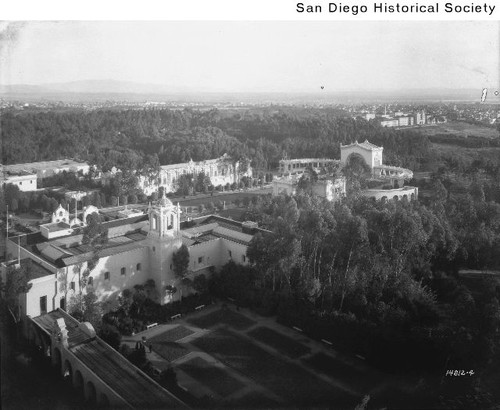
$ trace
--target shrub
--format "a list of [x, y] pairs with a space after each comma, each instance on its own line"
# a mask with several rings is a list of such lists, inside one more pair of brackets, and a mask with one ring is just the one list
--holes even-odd
[[119, 348], [121, 341], [121, 335], [117, 328], [114, 326], [103, 322], [98, 336], [116, 350]]

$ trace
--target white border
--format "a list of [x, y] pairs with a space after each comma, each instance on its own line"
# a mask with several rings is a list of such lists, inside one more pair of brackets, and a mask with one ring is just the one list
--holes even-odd
[[[378, 20], [401, 21], [415, 20], [434, 21], [438, 20], [451, 21], [463, 20], [474, 21], [481, 20], [500, 21], [500, 3], [496, 0], [350, 0], [332, 1], [318, 0], [314, 1], [278, 0], [107, 0], [0, 0], [0, 20], [34, 20], [128, 20], [213, 21], [217, 20], [250, 21], [271, 21], [275, 20], [290, 21], [355, 21]], [[426, 6], [439, 4], [439, 13], [416, 12], [412, 13], [386, 13], [374, 12], [374, 3]], [[496, 7], [492, 15], [483, 12], [457, 13], [445, 13], [445, 3], [451, 3], [458, 6], [477, 6], [481, 7], [485, 4]], [[354, 15], [350, 12], [329, 12], [329, 3], [351, 7], [355, 5], [367, 7], [367, 12]], [[298, 13], [296, 9], [299, 2], [312, 5], [321, 5], [322, 13]]]

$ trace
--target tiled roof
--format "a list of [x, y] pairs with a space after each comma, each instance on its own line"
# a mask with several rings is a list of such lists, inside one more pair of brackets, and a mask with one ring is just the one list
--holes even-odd
[[[101, 249], [98, 254], [100, 258], [106, 257], [133, 250], [143, 248], [148, 246], [137, 242], [133, 242], [117, 246], [110, 247]], [[69, 266], [78, 263], [84, 262], [92, 259], [92, 252], [82, 253], [84, 254], [73, 255], [69, 257], [62, 258], [62, 261], [65, 266]]]
[[219, 226], [213, 230], [213, 234], [217, 236], [237, 242], [243, 244], [247, 245], [252, 241], [253, 235], [246, 234], [241, 232], [238, 232], [234, 230]]
[[194, 238], [198, 236], [211, 231], [217, 227], [219, 225], [216, 223], [208, 223], [210, 224], [205, 224], [197, 226], [183, 230], [182, 231], [183, 236], [185, 236], [189, 238]]
[[43, 243], [36, 246], [36, 247], [40, 252], [42, 256], [49, 260], [53, 262], [62, 257], [71, 255], [71, 253], [64, 250], [59, 247], [52, 244]]
[[99, 338], [88, 343], [82, 344], [73, 348], [72, 350], [76, 357], [88, 367], [105, 383], [134, 408], [139, 409], [150, 409], [187, 408], [186, 405], [139, 370], [122, 356], [104, 343]]
[[62, 159], [64, 160], [45, 161], [29, 163], [17, 164], [8, 165], [4, 165], [4, 170], [7, 171], [16, 172], [25, 170], [32, 171], [60, 168], [88, 166], [88, 164], [84, 162], [79, 162], [69, 159]]
[[47, 314], [43, 315], [33, 318], [33, 321], [36, 323], [49, 334], [51, 334], [54, 328], [56, 320], [60, 318], [64, 319], [68, 333], [68, 343], [70, 348], [79, 344], [83, 343], [88, 340], [90, 340], [90, 338], [83, 330], [79, 328], [79, 322], [71, 316], [63, 311], [58, 309]]
[[132, 407], [138, 409], [151, 409], [188, 408], [183, 402], [155, 382], [126, 359], [119, 353], [97, 337], [91, 339], [79, 326], [79, 322], [62, 310], [57, 310], [33, 319], [43, 330], [50, 334], [57, 318], [63, 318], [68, 330], [68, 339], [69, 349], [77, 359], [90, 369], [100, 379]]
[[52, 276], [55, 274], [43, 266], [32, 260], [28, 259], [22, 259], [20, 262], [22, 267], [28, 264], [30, 265], [30, 280], [36, 279], [47, 276]]

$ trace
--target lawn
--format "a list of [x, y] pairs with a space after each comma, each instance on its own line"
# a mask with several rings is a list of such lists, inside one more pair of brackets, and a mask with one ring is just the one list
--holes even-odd
[[169, 362], [171, 362], [179, 358], [184, 356], [190, 352], [183, 346], [174, 342], [153, 342], [153, 351], [161, 356]]
[[377, 386], [377, 381], [372, 378], [369, 374], [358, 370], [354, 367], [338, 359], [323, 353], [318, 353], [303, 361], [312, 367], [331, 377], [340, 381], [356, 387], [360, 390], [366, 390], [366, 392]]
[[471, 124], [455, 121], [457, 122], [449, 122], [441, 124], [420, 127], [412, 128], [414, 130], [426, 135], [430, 136], [438, 134], [447, 134], [465, 137], [474, 136], [486, 138], [498, 138], [498, 132], [495, 128], [482, 125]]
[[225, 397], [244, 387], [244, 384], [229, 374], [227, 370], [214, 366], [198, 356], [179, 365], [177, 368], [183, 371], [190, 376], [209, 388], [220, 396]]
[[175, 342], [181, 339], [194, 333], [193, 331], [183, 326], [179, 325], [177, 327], [170, 329], [155, 336], [150, 338], [149, 341], [154, 343], [165, 342]]
[[316, 406], [320, 405], [338, 408], [353, 408], [358, 399], [338, 388], [324, 381], [301, 367], [274, 356], [243, 337], [226, 329], [218, 329], [192, 342], [197, 347], [205, 351], [228, 366], [244, 374], [262, 386], [272, 391], [277, 395], [284, 399], [289, 406]]
[[188, 319], [188, 322], [198, 327], [206, 329], [211, 328], [221, 323], [228, 325], [236, 329], [240, 330], [244, 330], [257, 323], [242, 315], [231, 310], [221, 309], [202, 316]]
[[247, 334], [257, 340], [274, 348], [280, 352], [292, 358], [297, 358], [310, 352], [310, 349], [302, 344], [293, 339], [271, 329], [266, 327], [258, 327]]
[[256, 391], [252, 391], [236, 399], [226, 402], [222, 403], [222, 406], [228, 408], [240, 408], [247, 409], [252, 408], [267, 409], [280, 408], [279, 403], [264, 395]]
[[153, 347], [153, 351], [159, 354], [166, 360], [170, 362], [179, 358], [190, 352], [183, 346], [174, 342], [194, 333], [193, 331], [183, 326], [178, 326], [168, 330], [148, 339], [148, 344], [152, 343]]

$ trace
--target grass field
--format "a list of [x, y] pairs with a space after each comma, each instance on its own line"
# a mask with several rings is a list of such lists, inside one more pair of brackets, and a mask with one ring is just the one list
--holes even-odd
[[269, 353], [243, 337], [226, 329], [218, 329], [192, 342], [195, 346], [208, 353], [229, 367], [238, 371], [273, 392], [284, 400], [288, 406], [320, 406], [335, 403], [336, 408], [353, 408], [358, 399], [342, 390], [333, 386], [300, 366], [289, 362]]
[[413, 128], [411, 129], [426, 135], [431, 136], [439, 134], [450, 134], [462, 137], [469, 137], [473, 136], [487, 138], [498, 138], [498, 131], [494, 128], [478, 125], [470, 124], [463, 122], [449, 122], [447, 123]]
[[198, 327], [206, 329], [207, 328], [211, 328], [220, 323], [228, 325], [236, 329], [240, 330], [244, 330], [257, 323], [240, 314], [230, 310], [225, 310], [221, 309], [200, 317], [192, 318], [188, 319], [188, 322]]
[[166, 361], [171, 362], [184, 356], [189, 353], [189, 350], [185, 347], [181, 345], [174, 342], [153, 342], [153, 351], [163, 357]]
[[183, 326], [178, 326], [176, 327], [150, 338], [147, 342], [152, 344], [153, 351], [157, 353], [169, 362], [171, 362], [189, 353], [189, 351], [186, 347], [174, 342], [194, 333], [193, 331]]
[[373, 386], [377, 384], [369, 374], [360, 371], [338, 359], [334, 358], [323, 353], [318, 353], [304, 361], [314, 368], [329, 376], [347, 383], [348, 384], [352, 384], [358, 386], [362, 389], [370, 390]]
[[266, 327], [258, 327], [247, 334], [257, 340], [276, 349], [280, 352], [292, 358], [297, 358], [310, 352], [310, 349], [302, 344], [284, 335]]
[[171, 342], [175, 342], [181, 339], [194, 333], [193, 331], [183, 326], [179, 325], [156, 336], [152, 337], [149, 341], [154, 343]]
[[456, 158], [465, 163], [470, 163], [476, 159], [482, 158], [490, 160], [495, 163], [499, 163], [500, 153], [500, 148], [496, 147], [480, 148], [471, 148], [461, 147], [456, 145], [432, 143], [432, 150], [438, 154], [445, 155], [452, 155]]
[[235, 392], [244, 387], [244, 384], [230, 375], [228, 371], [223, 368], [217, 367], [212, 365], [205, 360], [199, 357], [197, 357], [179, 365], [178, 368], [183, 371], [191, 377], [199, 381], [221, 396], [225, 397]]

